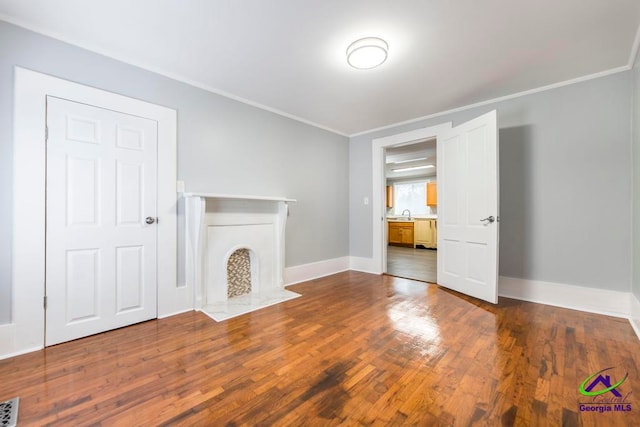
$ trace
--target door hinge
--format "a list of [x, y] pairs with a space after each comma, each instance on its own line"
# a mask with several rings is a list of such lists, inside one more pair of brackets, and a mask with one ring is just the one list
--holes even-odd
[[49, 133], [48, 130], [48, 126], [45, 126], [45, 141], [48, 141], [48, 137]]
[[46, 311], [47, 308], [47, 296], [44, 296], [43, 301], [43, 306]]

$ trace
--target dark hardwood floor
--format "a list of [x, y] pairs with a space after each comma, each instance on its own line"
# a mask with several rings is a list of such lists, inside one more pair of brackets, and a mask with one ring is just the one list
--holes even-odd
[[[346, 272], [289, 287], [303, 297], [220, 323], [196, 311], [132, 326], [0, 361], [0, 401], [20, 396], [19, 425], [189, 426], [248, 425], [510, 425], [531, 426], [546, 425], [627, 426], [640, 424], [640, 342], [626, 320], [502, 298], [498, 305], [485, 304], [429, 284], [392, 277]], [[590, 400], [579, 393], [580, 384], [591, 374], [606, 368], [616, 382], [627, 371], [628, 379], [617, 388], [633, 406], [631, 412], [579, 412], [579, 402]]]
[[387, 274], [395, 276], [433, 283], [437, 283], [437, 250], [420, 248], [393, 246], [387, 246]]

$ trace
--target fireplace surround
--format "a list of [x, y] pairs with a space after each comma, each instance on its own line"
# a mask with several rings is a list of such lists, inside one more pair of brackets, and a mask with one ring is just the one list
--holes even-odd
[[[284, 289], [283, 277], [284, 269], [285, 226], [288, 213], [288, 204], [296, 200], [278, 197], [244, 196], [202, 193], [185, 193], [186, 219], [186, 270], [187, 280], [194, 284], [194, 294], [195, 307], [218, 321], [223, 320], [295, 297], [299, 295]], [[250, 292], [229, 297], [229, 259], [238, 252], [247, 254], [249, 263]]]

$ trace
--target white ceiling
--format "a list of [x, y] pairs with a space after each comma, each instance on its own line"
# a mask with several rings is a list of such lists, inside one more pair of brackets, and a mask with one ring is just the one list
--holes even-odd
[[[399, 147], [387, 148], [385, 151], [385, 177], [389, 180], [426, 177], [435, 176], [437, 172], [437, 161], [436, 138], [424, 141], [405, 145]], [[433, 165], [433, 168], [404, 171], [395, 171], [393, 170], [419, 166], [426, 166]]]
[[[606, 71], [629, 67], [638, 38], [640, 19], [640, 0], [546, 0], [524, 1], [502, 0], [408, 0], [403, 2], [384, 0], [55, 0], [0, 0], [0, 18], [121, 60], [348, 135], [484, 101]], [[389, 44], [389, 60], [375, 70], [354, 70], [345, 63], [345, 51], [350, 42], [365, 36], [383, 37]]]

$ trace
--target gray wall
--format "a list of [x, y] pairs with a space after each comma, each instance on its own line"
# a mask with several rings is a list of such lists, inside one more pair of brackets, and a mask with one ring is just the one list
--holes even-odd
[[[15, 65], [173, 108], [178, 111], [178, 177], [185, 182], [187, 191], [212, 192], [291, 197], [299, 201], [292, 205], [287, 227], [286, 266], [293, 266], [348, 255], [348, 138], [228, 99], [40, 35], [0, 21], [0, 207], [0, 324], [10, 321], [12, 185], [12, 127], [13, 69]], [[179, 261], [180, 277], [184, 274], [183, 265]]]
[[362, 203], [363, 197], [372, 197], [371, 139], [449, 121], [456, 125], [494, 109], [498, 112], [500, 147], [500, 275], [629, 292], [631, 279], [631, 195], [630, 106], [631, 72], [625, 72], [435, 118], [351, 138], [350, 145], [350, 250], [351, 256], [372, 257], [372, 210]]
[[640, 55], [636, 60], [636, 64], [632, 71], [633, 87], [632, 122], [633, 136], [632, 135], [633, 167], [633, 247], [632, 255], [633, 263], [632, 293], [640, 300]]

